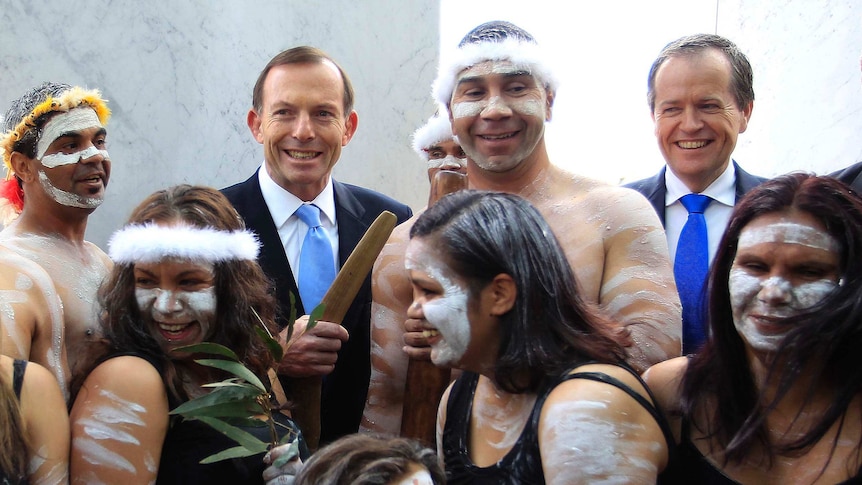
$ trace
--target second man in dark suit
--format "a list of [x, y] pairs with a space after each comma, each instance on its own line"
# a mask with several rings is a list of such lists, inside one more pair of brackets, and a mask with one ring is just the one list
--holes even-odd
[[[320, 218], [319, 230], [326, 235], [332, 250], [330, 258], [336, 270], [343, 264], [367, 229], [384, 209], [395, 213], [401, 223], [413, 214], [409, 207], [375, 191], [334, 181], [330, 175], [343, 147], [349, 143], [357, 128], [358, 117], [354, 109], [354, 93], [349, 79], [341, 67], [325, 53], [313, 47], [296, 47], [277, 54], [261, 72], [253, 91], [253, 106], [246, 121], [255, 139], [263, 145], [265, 162], [250, 179], [223, 190], [249, 228], [257, 233], [262, 243], [259, 263], [273, 281], [282, 317], [289, 314], [291, 292], [296, 298], [297, 315], [311, 312], [317, 302], [304, 301], [302, 284], [310, 275], [300, 273], [304, 240], [311, 227], [296, 214], [299, 207], [312, 205]], [[358, 430], [370, 377], [370, 279], [366, 278], [341, 325], [322, 321], [302, 335], [308, 317], [298, 318], [293, 341], [278, 372], [289, 377], [325, 376], [322, 393], [321, 426], [321, 444]], [[315, 274], [323, 274], [324, 270], [315, 268]]]
[[703, 280], [683, 282], [680, 275], [692, 275], [692, 270], [679, 267], [691, 247], [679, 241], [689, 218], [689, 212], [682, 199], [690, 194], [701, 194], [708, 197], [701, 219], [705, 224], [707, 246], [703, 248], [703, 269], [713, 257], [736, 202], [742, 195], [765, 179], [748, 174], [730, 159], [739, 135], [745, 131], [753, 109], [753, 73], [748, 58], [730, 41], [717, 35], [700, 34], [677, 39], [666, 46], [652, 65], [648, 80], [648, 98], [659, 146], [667, 165], [654, 177], [627, 184], [650, 200], [665, 227], [671, 256], [683, 305], [683, 353], [695, 352], [705, 336], [699, 321], [703, 309], [687, 303], [686, 291], [696, 300], [702, 295]]

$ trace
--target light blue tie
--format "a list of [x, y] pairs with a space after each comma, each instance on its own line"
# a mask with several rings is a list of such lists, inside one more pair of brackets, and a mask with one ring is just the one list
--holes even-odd
[[683, 354], [695, 353], [705, 341], [706, 331], [703, 318], [704, 290], [709, 266], [707, 228], [703, 213], [712, 200], [709, 196], [694, 193], [683, 196], [680, 200], [689, 213], [688, 218], [679, 237], [674, 266], [674, 274], [682, 306], [683, 328]]
[[312, 204], [303, 204], [294, 213], [309, 227], [300, 250], [298, 272], [298, 288], [301, 300], [306, 313], [309, 314], [320, 302], [333, 281], [336, 273], [332, 248], [328, 237], [320, 222], [320, 209]]

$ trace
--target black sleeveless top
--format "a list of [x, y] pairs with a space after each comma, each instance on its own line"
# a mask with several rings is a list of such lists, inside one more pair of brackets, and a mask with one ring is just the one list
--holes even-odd
[[[479, 374], [465, 371], [454, 384], [447, 402], [447, 417], [443, 432], [442, 445], [448, 485], [469, 484], [486, 484], [490, 485], [507, 484], [545, 484], [538, 439], [539, 424], [542, 407], [547, 397], [556, 386], [571, 379], [586, 379], [605, 383], [618, 388], [632, 397], [653, 416], [665, 437], [669, 452], [674, 448], [672, 434], [664, 418], [648, 400], [622, 382], [606, 374], [595, 372], [571, 372], [575, 367], [542, 387], [522, 433], [510, 451], [497, 463], [488, 467], [479, 467], [471, 461], [468, 451], [468, 433], [473, 402]], [[626, 367], [620, 366], [635, 376], [643, 386], [652, 401], [657, 402], [637, 373]]]
[[[727, 476], [703, 455], [690, 439], [690, 423], [684, 418], [681, 427], [681, 440], [676, 451], [676, 458], [659, 477], [658, 484], [663, 485], [689, 484], [694, 483], [701, 485], [740, 485], [740, 483]], [[862, 484], [862, 469], [860, 469], [855, 476], [836, 485], [847, 485]]]
[[[17, 399], [20, 400], [20, 395], [23, 384], [23, 379], [27, 363], [27, 361], [15, 359], [13, 362], [13, 375], [12, 388]], [[22, 477], [18, 479], [10, 478], [0, 469], [0, 485], [10, 485], [14, 484], [19, 485], [26, 485], [29, 483], [26, 477]]]
[[[171, 416], [168, 430], [162, 448], [157, 480], [156, 484], [264, 484], [262, 474], [265, 467], [263, 461], [263, 453], [242, 458], [234, 458], [208, 464], [199, 464], [201, 460], [211, 455], [240, 445], [208, 425], [196, 420], [186, 420], [179, 416]], [[290, 430], [299, 434], [300, 444], [300, 456], [305, 462], [310, 454], [297, 425], [281, 413], [275, 412], [272, 417], [282, 426], [277, 426], [280, 439]], [[263, 441], [269, 441], [269, 427], [236, 426]], [[111, 354], [108, 358], [128, 355], [143, 358], [163, 374], [162, 366], [155, 357], [133, 352]], [[172, 398], [169, 392], [169, 409], [173, 409], [183, 403]]]

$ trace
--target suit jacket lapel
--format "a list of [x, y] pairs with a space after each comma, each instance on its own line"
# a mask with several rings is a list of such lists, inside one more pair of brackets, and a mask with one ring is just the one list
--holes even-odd
[[340, 265], [343, 265], [370, 225], [370, 221], [366, 221], [364, 218], [366, 212], [364, 208], [350, 191], [341, 183], [333, 180], [333, 185], [335, 197], [336, 213], [336, 217], [338, 225], [339, 243], [339, 259]]
[[665, 227], [665, 214], [666, 206], [665, 202], [666, 194], [665, 173], [666, 167], [665, 165], [660, 171], [649, 183], [652, 188], [651, 192], [647, 194], [647, 198], [654, 208], [661, 221], [662, 226]]

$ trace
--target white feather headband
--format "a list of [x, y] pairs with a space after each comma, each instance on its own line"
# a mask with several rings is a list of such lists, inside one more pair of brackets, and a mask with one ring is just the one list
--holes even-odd
[[433, 82], [432, 93], [435, 100], [446, 107], [451, 100], [458, 74], [465, 69], [486, 61], [498, 61], [507, 60], [518, 66], [528, 66], [532, 74], [547, 84], [550, 90], [556, 91], [559, 81], [548, 61], [546, 53], [535, 43], [513, 39], [505, 39], [501, 41], [489, 41], [478, 43], [470, 43], [441, 56], [437, 79]]
[[199, 228], [187, 226], [165, 226], [149, 223], [142, 225], [130, 225], [114, 233], [108, 243], [110, 258], [116, 263], [155, 263], [167, 258], [174, 258], [215, 263], [233, 260], [256, 260], [259, 252], [260, 244], [255, 235], [248, 231], [222, 231], [209, 228]]
[[445, 108], [440, 108], [444, 111], [439, 112], [430, 118], [426, 124], [415, 131], [413, 135], [413, 141], [412, 146], [414, 151], [427, 162], [430, 158], [427, 149], [436, 144], [447, 141], [452, 141], [454, 137], [449, 119], [445, 115]]

